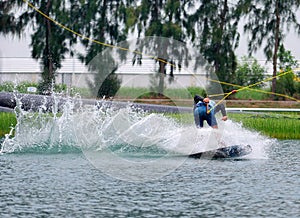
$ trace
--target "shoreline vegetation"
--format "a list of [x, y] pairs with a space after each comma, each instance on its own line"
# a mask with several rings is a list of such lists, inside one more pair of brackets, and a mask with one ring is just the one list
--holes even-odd
[[264, 135], [268, 136], [272, 138], [283, 139], [300, 139], [300, 116], [295, 113], [249, 113], [245, 114], [237, 113], [229, 113], [229, 117], [233, 120], [237, 122], [241, 122], [244, 127], [260, 132]]
[[[300, 140], [300, 135], [299, 131], [300, 127], [300, 114], [292, 112], [265, 112], [237, 113], [229, 112], [227, 117], [235, 122], [242, 123], [243, 127], [252, 130], [260, 132], [263, 135], [273, 138], [279, 139]], [[172, 118], [176, 119], [184, 124], [193, 124], [194, 122], [192, 114], [169, 114], [168, 116], [172, 117]]]

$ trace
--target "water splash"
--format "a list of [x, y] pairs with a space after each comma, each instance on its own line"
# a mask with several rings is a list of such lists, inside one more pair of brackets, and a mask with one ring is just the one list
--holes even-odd
[[72, 99], [68, 99], [64, 105], [61, 113], [58, 112], [58, 102], [54, 96], [55, 103], [53, 105], [50, 113], [44, 113], [47, 103], [46, 99], [43, 104], [39, 106], [38, 111], [27, 110], [27, 111], [22, 109], [23, 107], [21, 97], [15, 96], [16, 106], [14, 110], [17, 119], [17, 123], [10, 133], [6, 135], [4, 142], [2, 144], [1, 152], [6, 153], [19, 152], [23, 153], [30, 152], [43, 152], [47, 153], [56, 152], [67, 152], [70, 150], [74, 151], [75, 150], [80, 151], [79, 147], [74, 146], [73, 134], [71, 126], [73, 125], [72, 116], [74, 109], [73, 110], [74, 103]]
[[14, 136], [8, 135], [2, 144], [2, 152], [10, 153], [15, 152], [26, 153], [30, 152], [43, 153], [81, 152], [81, 150], [96, 151], [96, 152], [108, 150], [119, 155], [131, 155], [139, 153], [144, 155], [161, 157], [167, 155], [185, 155], [193, 153], [215, 149], [221, 146], [220, 142], [226, 145], [243, 145], [250, 144], [253, 149], [253, 153], [246, 158], [267, 158], [265, 150], [273, 141], [265, 137], [256, 132], [245, 129], [241, 124], [230, 121], [223, 122], [219, 121], [219, 129], [215, 130], [210, 128], [196, 129], [193, 124], [187, 125], [183, 125], [171, 118], [161, 114], [149, 113], [129, 105], [125, 108], [120, 109], [110, 104], [103, 103], [95, 106], [85, 106], [78, 104], [79, 98], [68, 98], [60, 111], [58, 109], [57, 103], [54, 103], [51, 112], [47, 114], [43, 113], [45, 105], [41, 105], [39, 111], [35, 112], [22, 110], [22, 102], [17, 98], [17, 107], [14, 109], [17, 116], [17, 124], [14, 130]]
[[226, 142], [226, 144], [231, 145], [245, 145], [250, 144], [252, 148], [252, 153], [251, 153], [244, 158], [253, 159], [267, 159], [268, 157], [267, 153], [270, 146], [275, 143], [276, 140], [265, 136], [260, 133], [256, 131], [247, 129], [243, 127], [242, 123], [233, 122], [232, 120], [229, 120], [225, 122], [219, 122], [220, 126], [224, 129], [222, 137], [222, 140]]

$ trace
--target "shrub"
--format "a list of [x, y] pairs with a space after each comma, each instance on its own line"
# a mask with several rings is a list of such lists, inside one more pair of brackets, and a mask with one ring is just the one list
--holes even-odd
[[121, 85], [121, 80], [117, 78], [119, 77], [113, 72], [111, 74], [107, 76], [98, 90], [97, 94], [98, 95], [96, 96], [101, 98], [105, 96], [107, 97], [111, 97], [115, 95], [118, 91]]
[[[243, 56], [242, 61], [238, 63], [237, 70], [236, 69], [235, 77], [232, 82], [237, 85], [243, 86], [247, 86], [261, 81], [264, 79], [264, 73], [266, 70], [265, 68], [258, 64], [258, 62], [255, 58]], [[261, 84], [256, 87], [260, 87], [264, 85], [263, 84]]]
[[[18, 91], [16, 92], [23, 93], [29, 93], [28, 91], [28, 87], [35, 87], [37, 88], [39, 93], [39, 86], [41, 85], [33, 82], [24, 81], [17, 84], [12, 83], [14, 82], [4, 82], [4, 83], [0, 85], [0, 91], [9, 92]], [[63, 84], [57, 84], [55, 85], [54, 86], [54, 92], [59, 93], [61, 93], [66, 92], [67, 88], [67, 85]]]
[[7, 92], [13, 92], [15, 88], [15, 87], [14, 83], [10, 82], [4, 82], [4, 83], [0, 85], [0, 91]]
[[292, 69], [298, 67], [298, 63], [292, 55], [290, 51], [285, 50], [283, 46], [281, 46], [279, 52], [278, 56], [279, 60], [279, 67], [281, 71], [286, 72], [290, 71], [292, 73], [289, 73], [280, 77], [277, 81], [276, 86], [276, 92], [282, 94], [287, 95], [292, 97], [296, 97], [300, 95], [299, 81], [297, 81], [298, 76], [297, 76], [296, 72], [295, 75]]
[[204, 97], [208, 94], [207, 93], [205, 89], [198, 87], [188, 87], [187, 89], [191, 96], [194, 97], [195, 94], [200, 95]]

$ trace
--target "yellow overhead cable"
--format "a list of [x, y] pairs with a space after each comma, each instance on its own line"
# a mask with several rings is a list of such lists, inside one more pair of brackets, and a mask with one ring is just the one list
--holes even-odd
[[97, 44], [99, 44], [107, 47], [119, 49], [125, 51], [131, 52], [137, 54], [143, 55], [153, 59], [155, 59], [159, 61], [168, 64], [172, 65], [171, 64], [161, 59], [154, 56], [146, 55], [136, 50], [135, 51], [131, 51], [130, 49], [102, 42], [99, 41], [88, 37], [81, 34], [69, 28], [58, 22], [41, 11], [28, 1], [27, 0], [23, 0], [27, 5], [43, 16], [47, 19], [51, 21], [60, 27], [78, 36], [83, 39], [88, 40]]
[[[237, 89], [236, 92], [241, 91], [245, 89], [251, 90], [256, 92], [260, 92], [262, 93], [274, 95], [287, 98], [295, 101], [300, 102], [298, 99], [291, 97], [290, 96], [278, 93], [271, 92], [263, 90], [256, 89], [250, 88], [249, 87], [251, 86], [246, 86], [246, 87], [230, 83], [220, 81], [216, 80], [212, 81], [214, 82], [235, 87], [239, 87], [241, 89]], [[291, 69], [290, 71], [284, 72], [275, 76], [268, 78], [265, 80], [261, 82], [257, 82], [259, 83], [262, 83], [267, 81], [270, 80], [271, 80], [275, 77], [279, 77], [293, 72]], [[213, 97], [222, 96], [226, 94], [230, 94], [227, 97], [231, 94], [233, 94], [230, 92], [228, 93], [223, 93], [210, 95], [208, 96]], [[293, 70], [297, 70], [299, 68], [297, 68]], [[251, 87], [253, 86], [252, 84]], [[257, 83], [256, 85], [258, 85]]]
[[[295, 101], [300, 102], [298, 99], [291, 97], [290, 96], [278, 93], [276, 93], [268, 91], [258, 89], [248, 88], [247, 89], [247, 90], [251, 90], [251, 91], [263, 93], [268, 94], [274, 95], [287, 98]], [[224, 96], [226, 94], [230, 94], [228, 93], [219, 93], [221, 94], [217, 94], [209, 95], [209, 97], [213, 97]], [[243, 88], [243, 86], [232, 84], [230, 85], [233, 86]], [[228, 85], [231, 83], [227, 83]], [[238, 91], [237, 89], [236, 91]]]
[[74, 31], [74, 30], [71, 29], [58, 22], [41, 11], [28, 1], [26, 0], [22, 0], [29, 6], [37, 12], [43, 16], [57, 25], [62, 28], [82, 38], [104, 46], [115, 48], [117, 48], [123, 50], [128, 50], [128, 49], [120, 47], [119, 47], [105, 43], [92, 39]]
[[[248, 88], [245, 90], [250, 90], [256, 92], [264, 93], [267, 94], [274, 95], [287, 98], [295, 101], [299, 102], [299, 100], [295, 98], [291, 97], [290, 96], [278, 93], [276, 93], [272, 92], [259, 89], [249, 88]], [[221, 94], [217, 94], [209, 95], [209, 97], [215, 97], [222, 96], [226, 94], [229, 94], [227, 93], [219, 93]], [[242, 88], [244, 87], [242, 86], [229, 83], [226, 84], [229, 85]]]
[[23, 0], [27, 5], [43, 16], [47, 19], [51, 21], [60, 27], [78, 36], [83, 39], [88, 40], [97, 44], [99, 44], [108, 47], [130, 52], [148, 57], [148, 58], [156, 60], [174, 67], [176, 67], [175, 64], [170, 63], [165, 60], [161, 59], [158, 57], [153, 56], [144, 54], [143, 53], [136, 50], [133, 51], [127, 48], [122, 47], [109, 44], [90, 38], [79, 33], [69, 28], [55, 20], [44, 13], [37, 8], [27, 0]]
[[[113, 45], [96, 40], [83, 35], [69, 28], [58, 22], [41, 11], [28, 1], [27, 0], [23, 0], [26, 4], [40, 14], [60, 27], [78, 36], [83, 39], [88, 40], [94, 43], [102, 45], [107, 47], [119, 49], [125, 51], [131, 52], [137, 54], [143, 55], [145, 56], [173, 66], [176, 66], [162, 59], [158, 58], [154, 56], [146, 55], [136, 50], [133, 51], [127, 48], [122, 47]], [[236, 85], [229, 83], [211, 79], [208, 79], [209, 81], [232, 86], [240, 87], [240, 89], [232, 91], [228, 93], [224, 93], [226, 94], [215, 106], [215, 107], [224, 101], [227, 97], [233, 93], [246, 89], [250, 89], [250, 87], [252, 87], [267, 81], [271, 80], [276, 77], [279, 77], [292, 72], [293, 71], [290, 71], [271, 77], [259, 82], [244, 87], [242, 86]], [[259, 92], [263, 92], [275, 95], [277, 95], [289, 98], [296, 101], [300, 102], [300, 101], [294, 98], [281, 94], [260, 90], [260, 91], [253, 89], [251, 89]], [[298, 77], [296, 77], [296, 81], [298, 81]], [[218, 96], [216, 95], [210, 95], [213, 96]], [[219, 95], [223, 95], [225, 94], [221, 94]]]
[[[208, 112], [208, 114], [212, 110], [218, 105], [222, 103], [227, 97], [234, 93], [241, 91], [245, 89], [249, 89], [249, 88], [260, 84], [266, 82], [275, 78], [278, 77], [285, 75], [289, 73], [294, 73], [292, 72], [294, 71], [291, 70], [281, 73], [278, 75], [267, 78], [259, 82], [246, 86], [236, 90], [234, 90], [230, 92], [225, 94], [225, 96], [212, 107]], [[286, 96], [281, 94], [270, 92], [268, 92], [275, 95], [276, 94], [280, 96], [282, 96], [286, 97]], [[292, 99], [298, 102], [300, 102], [300, 100], [298, 100], [294, 98]], [[291, 96], [290, 98], [292, 98]]]

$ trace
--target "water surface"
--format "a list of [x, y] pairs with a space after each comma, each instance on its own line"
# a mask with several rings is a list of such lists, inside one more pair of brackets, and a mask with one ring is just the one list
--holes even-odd
[[0, 196], [1, 217], [118, 217], [185, 217], [214, 216], [229, 217], [246, 216], [255, 217], [259, 216], [274, 217], [297, 217], [300, 213], [300, 188], [299, 183], [300, 161], [300, 141], [279, 141], [273, 143], [266, 152], [268, 158], [249, 158], [234, 160], [230, 159], [224, 160], [213, 160], [209, 161], [193, 159], [187, 159], [183, 157], [174, 157], [172, 161], [182, 161], [182, 164], [169, 174], [158, 179], [144, 182], [132, 182], [120, 180], [109, 176], [92, 165], [81, 152], [54, 153], [50, 154], [40, 153], [18, 153], [4, 154], [0, 156], [0, 179], [1, 183]]
[[[64, 105], [64, 110], [60, 113], [54, 108], [52, 114], [32, 113], [16, 108], [17, 122], [14, 136], [7, 136], [2, 143], [0, 159], [0, 210], [1, 217], [201, 217], [243, 217], [247, 216], [254, 217], [260, 216], [271, 217], [297, 217], [300, 213], [300, 188], [299, 183], [300, 161], [300, 141], [277, 141], [263, 136], [257, 132], [245, 129], [240, 123], [219, 121], [219, 131], [208, 128], [198, 129], [191, 125], [186, 125], [160, 114], [152, 114], [130, 107], [118, 110], [110, 107], [75, 108], [71, 100]], [[216, 160], [186, 158], [189, 153], [204, 151], [219, 147], [221, 142], [226, 145], [251, 145], [254, 151], [244, 158]]]

